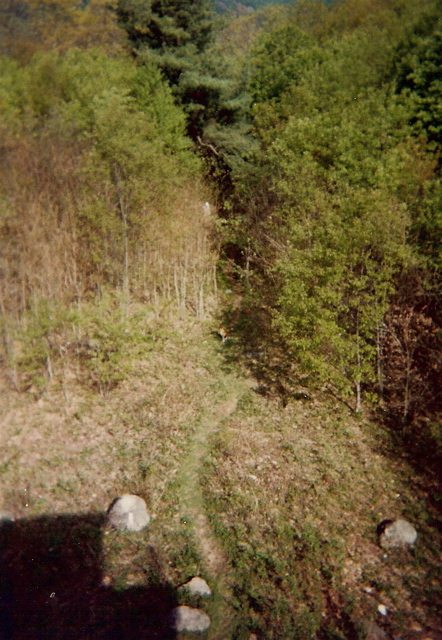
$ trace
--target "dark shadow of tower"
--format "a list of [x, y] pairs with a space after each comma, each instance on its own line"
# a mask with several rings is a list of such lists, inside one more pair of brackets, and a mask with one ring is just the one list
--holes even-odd
[[103, 586], [103, 553], [102, 534], [106, 516], [99, 513], [45, 516], [3, 523], [0, 527], [0, 640], [139, 640], [143, 638], [167, 640], [177, 637], [169, 624], [171, 609], [177, 604], [173, 588], [165, 584], [158, 583], [129, 588], [119, 592], [111, 587]]

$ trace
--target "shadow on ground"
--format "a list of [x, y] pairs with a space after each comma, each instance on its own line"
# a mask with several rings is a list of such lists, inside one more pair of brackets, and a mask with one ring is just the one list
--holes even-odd
[[169, 627], [170, 611], [176, 604], [174, 590], [166, 584], [149, 584], [118, 591], [111, 587], [103, 585], [103, 550], [102, 539], [105, 514], [88, 513], [77, 515], [53, 515], [2, 523], [0, 527], [0, 640], [138, 640], [142, 638], [171, 639], [177, 636]]

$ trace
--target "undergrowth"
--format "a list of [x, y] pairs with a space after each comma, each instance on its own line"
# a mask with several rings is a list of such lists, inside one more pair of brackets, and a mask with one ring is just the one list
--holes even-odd
[[[216, 337], [212, 323], [156, 318], [147, 306], [126, 306], [123, 300], [105, 296], [67, 312], [47, 305], [31, 311], [23, 323], [8, 332], [8, 353], [3, 353], [11, 377], [15, 367], [18, 392], [12, 393], [10, 378], [1, 390], [2, 429], [0, 439], [1, 506], [30, 523], [41, 515], [104, 511], [119, 494], [134, 493], [144, 498], [152, 520], [145, 531], [128, 535], [101, 529], [101, 568], [107, 587], [122, 596], [150, 584], [164, 584], [178, 602], [205, 608], [213, 620], [209, 640], [248, 640], [252, 632], [261, 640], [340, 640], [365, 637], [367, 621], [373, 621], [388, 634], [405, 634], [415, 625], [433, 625], [440, 597], [437, 517], [433, 503], [437, 492], [393, 448], [389, 435], [367, 416], [356, 417], [340, 404], [316, 395], [283, 406], [279, 399], [263, 396], [257, 384], [243, 378], [237, 363], [226, 359], [232, 346]], [[223, 583], [229, 585], [228, 597], [216, 592], [219, 576], [212, 574], [202, 553], [195, 518], [182, 494], [193, 487], [203, 491], [199, 507], [206, 516], [213, 536], [225, 556]], [[375, 528], [384, 518], [404, 517], [416, 525], [419, 537], [415, 549], [385, 553], [378, 545]], [[212, 602], [186, 599], [179, 587], [196, 574], [204, 577], [215, 591]], [[236, 399], [228, 414], [217, 414], [217, 409]], [[388, 608], [388, 618], [381, 620], [377, 608], [380, 603]], [[188, 476], [190, 461], [194, 465], [192, 486]]]
[[104, 293], [95, 299], [78, 305], [67, 305], [43, 299], [33, 304], [21, 320], [10, 328], [5, 324], [3, 328], [5, 339], [2, 359], [17, 390], [34, 392], [38, 395], [45, 391], [53, 380], [62, 381], [63, 373], [69, 368], [74, 369], [79, 382], [105, 396], [130, 376], [134, 360], [149, 352], [155, 339], [148, 325], [148, 310], [129, 306], [120, 296]]

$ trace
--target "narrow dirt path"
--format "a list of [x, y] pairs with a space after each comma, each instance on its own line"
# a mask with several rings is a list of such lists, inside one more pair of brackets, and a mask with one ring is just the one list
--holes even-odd
[[181, 517], [188, 519], [189, 524], [193, 529], [194, 535], [207, 571], [211, 577], [214, 588], [214, 615], [209, 636], [210, 640], [225, 640], [233, 618], [233, 612], [229, 603], [231, 599], [231, 588], [229, 582], [229, 564], [223, 551], [212, 530], [206, 513], [200, 474], [209, 449], [210, 438], [221, 429], [224, 421], [235, 412], [239, 398], [247, 389], [243, 382], [233, 379], [228, 381], [229, 386], [228, 399], [215, 408], [213, 413], [200, 421], [187, 457], [183, 461], [181, 469], [180, 496], [180, 503]]

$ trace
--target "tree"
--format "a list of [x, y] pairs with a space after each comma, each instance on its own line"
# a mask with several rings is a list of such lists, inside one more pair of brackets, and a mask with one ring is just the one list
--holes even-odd
[[259, 239], [255, 261], [259, 264], [259, 252], [273, 267], [270, 273], [275, 287], [274, 322], [301, 377], [317, 384], [325, 384], [341, 395], [355, 394], [355, 407], [360, 410], [363, 390], [375, 382], [377, 357], [376, 335], [394, 294], [396, 277], [412, 263], [412, 248], [405, 243], [412, 226], [412, 212], [417, 197], [410, 185], [419, 182], [418, 168], [425, 165], [424, 155], [409, 139], [408, 110], [393, 94], [390, 88], [395, 69], [394, 52], [401, 35], [390, 13], [383, 21], [364, 20], [359, 27], [339, 38], [331, 34], [325, 42], [301, 31], [294, 25], [265, 36], [255, 49], [251, 86], [255, 100], [254, 112], [255, 124], [262, 146], [262, 155], [257, 156], [273, 177], [272, 185], [276, 206], [272, 212], [258, 221], [261, 231], [253, 234]]
[[[277, 176], [277, 189], [283, 196], [283, 203], [266, 226], [277, 240], [279, 249], [275, 264], [279, 293], [275, 321], [292, 354], [312, 383], [329, 385], [342, 395], [355, 393], [357, 410], [361, 405], [361, 394], [365, 384], [374, 381], [377, 328], [388, 308], [396, 274], [401, 271], [409, 258], [404, 242], [410, 222], [406, 207], [383, 182], [384, 172], [398, 162], [397, 172], [403, 171], [404, 165], [392, 149], [388, 160], [379, 150], [376, 138], [378, 127], [388, 126], [387, 113], [380, 103], [376, 115], [375, 100], [373, 96], [342, 114], [338, 132], [337, 112], [331, 123], [330, 115], [318, 117], [310, 122], [291, 122], [270, 151]], [[366, 128], [364, 136], [360, 130], [363, 122]]]
[[[198, 184], [199, 164], [190, 149], [190, 142], [185, 136], [185, 115], [175, 103], [170, 90], [155, 66], [138, 68], [129, 58], [107, 56], [99, 51], [81, 51], [74, 49], [61, 56], [54, 52], [37, 55], [28, 66], [21, 67], [8, 59], [0, 60], [0, 105], [5, 156], [9, 159], [2, 164], [0, 175], [1, 202], [10, 203], [0, 225], [0, 233], [5, 236], [6, 267], [0, 279], [5, 305], [11, 308], [26, 308], [28, 295], [37, 298], [42, 288], [51, 295], [81, 295], [98, 287], [109, 285], [122, 288], [125, 293], [139, 291], [143, 286], [140, 274], [144, 272], [145, 288], [149, 264], [153, 275], [153, 246], [167, 246], [168, 257], [182, 240], [158, 240], [157, 226], [166, 237], [169, 229], [169, 212], [178, 192], [191, 182]], [[177, 220], [188, 211], [185, 203], [176, 213]], [[51, 260], [41, 260], [45, 250], [51, 255]], [[41, 277], [42, 268], [47, 265], [49, 273]]]
[[277, 99], [290, 87], [299, 83], [308, 71], [306, 67], [316, 66], [322, 58], [320, 50], [316, 45], [313, 38], [294, 26], [289, 26], [266, 34], [262, 37], [255, 47], [252, 58], [252, 73], [250, 88], [254, 101], [261, 103], [268, 100]]
[[183, 87], [183, 74], [192, 70], [199, 72], [198, 55], [204, 50], [211, 38], [212, 24], [212, 13], [208, 0], [154, 0], [148, 3], [137, 0], [119, 0], [117, 7], [117, 14], [121, 24], [125, 28], [136, 53], [143, 59], [148, 58], [155, 61], [161, 69], [178, 96], [185, 102], [184, 96], [189, 90], [189, 82]]
[[23, 62], [28, 62], [35, 53], [50, 50], [64, 52], [73, 47], [78, 47], [83, 49], [100, 47], [109, 52], [121, 52], [125, 39], [125, 34], [116, 24], [115, 14], [107, 0], [91, 0], [87, 2], [79, 3], [75, 0], [6, 0], [0, 9], [0, 52], [18, 59]]
[[[382, 355], [381, 364], [385, 381], [383, 392], [384, 409], [390, 419], [400, 425], [404, 434], [412, 423], [439, 411], [441, 396], [442, 361], [439, 336], [440, 328], [427, 309], [428, 299], [424, 302], [416, 296], [414, 300], [409, 299], [404, 305], [392, 304], [386, 315], [382, 330]], [[412, 291], [408, 282], [408, 295]]]
[[442, 64], [442, 30], [437, 27], [439, 20], [436, 16], [433, 25], [434, 30], [429, 35], [415, 36], [412, 40], [409, 50], [404, 54], [403, 48], [397, 81], [397, 89], [407, 102], [412, 114], [412, 124], [417, 134], [422, 134], [426, 136], [431, 149], [439, 152], [442, 144], [442, 81], [440, 71]]

